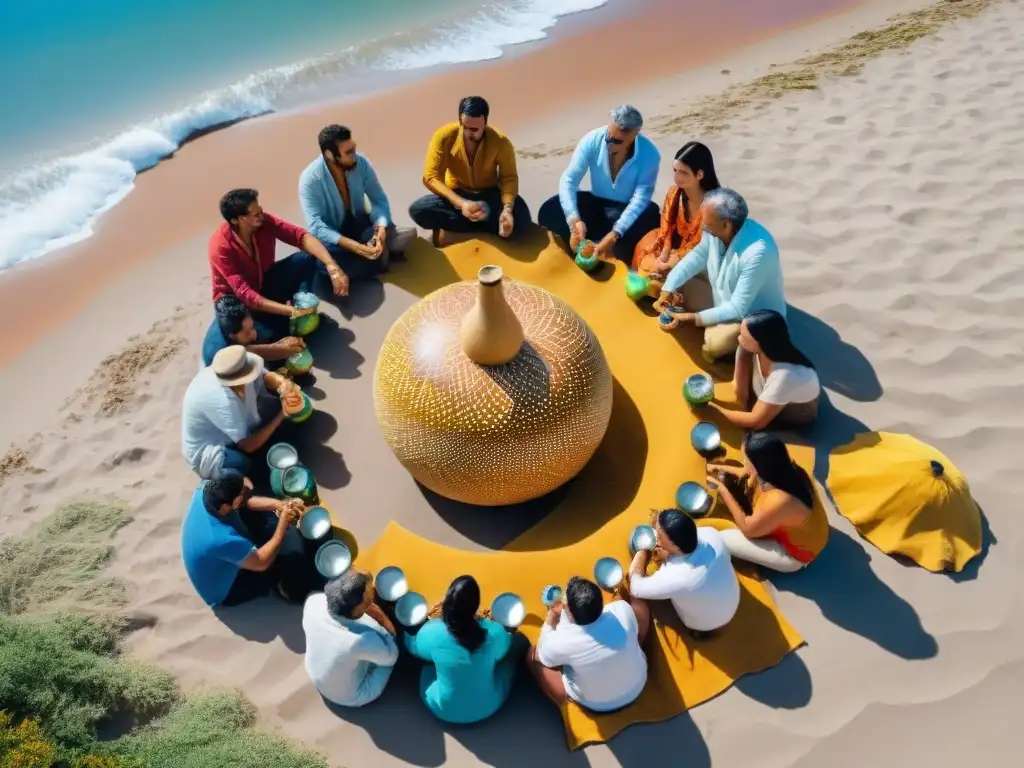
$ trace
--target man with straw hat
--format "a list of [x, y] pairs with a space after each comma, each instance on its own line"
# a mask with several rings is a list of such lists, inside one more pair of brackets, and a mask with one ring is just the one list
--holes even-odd
[[193, 470], [206, 480], [226, 470], [247, 473], [250, 463], [247, 456], [261, 450], [285, 418], [282, 400], [296, 385], [282, 376], [265, 370], [262, 358], [239, 345], [232, 345], [221, 350], [214, 355], [211, 365], [199, 371], [190, 384], [185, 394], [182, 412], [182, 451]]

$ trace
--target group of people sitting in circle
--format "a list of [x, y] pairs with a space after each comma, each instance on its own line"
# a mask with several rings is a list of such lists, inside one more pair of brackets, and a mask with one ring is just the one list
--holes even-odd
[[658, 541], [653, 551], [639, 550], [630, 564], [628, 576], [606, 605], [600, 586], [581, 576], [569, 578], [561, 598], [550, 606], [535, 645], [517, 630], [508, 630], [481, 610], [481, 591], [471, 574], [457, 577], [423, 626], [402, 632], [387, 609], [375, 601], [374, 575], [351, 569], [308, 598], [303, 613], [307, 672], [323, 698], [337, 707], [360, 707], [375, 701], [384, 692], [403, 645], [407, 652], [424, 663], [420, 675], [420, 698], [437, 718], [450, 723], [474, 723], [490, 717], [506, 701], [520, 668], [525, 667], [545, 696], [561, 707], [570, 701], [595, 713], [619, 710], [635, 701], [646, 685], [648, 667], [644, 647], [652, 625], [649, 601], [669, 600], [683, 626], [696, 642], [712, 636], [732, 621], [740, 602], [740, 586], [731, 558], [738, 557], [785, 573], [801, 569], [814, 559], [828, 541], [828, 521], [809, 478], [790, 458], [780, 438], [764, 432], [751, 432], [744, 439], [745, 467], [709, 465], [709, 481], [717, 485], [738, 528], [722, 531], [699, 525], [680, 509], [664, 509], [651, 517]]
[[[720, 186], [710, 150], [700, 142], [687, 142], [672, 159], [673, 181], [660, 212], [652, 198], [661, 165], [660, 152], [642, 133], [643, 118], [633, 106], [613, 108], [609, 122], [582, 137], [554, 195], [540, 206], [537, 223], [554, 233], [570, 255], [587, 240], [602, 261], [621, 260], [649, 279], [654, 308], [671, 316], [661, 329], [703, 328], [703, 355], [711, 362], [734, 355], [737, 410], [712, 401], [712, 411], [745, 432], [742, 467], [708, 464], [708, 477], [737, 527], [722, 532], [697, 524], [679, 509], [665, 509], [655, 517], [657, 549], [638, 552], [617, 597], [606, 605], [596, 583], [574, 576], [549, 611], [536, 645], [480, 615], [480, 589], [471, 575], [455, 579], [432, 619], [400, 642], [392, 619], [374, 600], [373, 575], [351, 570], [329, 582], [318, 574], [295, 526], [305, 509], [301, 501], [257, 496], [251, 479], [271, 441], [286, 423], [285, 403], [301, 386], [278, 364], [306, 348], [290, 324], [311, 310], [293, 303], [297, 292], [344, 299], [353, 282], [377, 276], [403, 257], [418, 233], [396, 225], [383, 187], [368, 157], [358, 152], [350, 129], [330, 124], [318, 134], [319, 152], [299, 177], [299, 198], [307, 225], [298, 227], [263, 210], [255, 189], [233, 189], [219, 201], [223, 222], [209, 240], [209, 259], [215, 317], [202, 343], [202, 366], [183, 397], [182, 453], [201, 480], [183, 521], [182, 550], [186, 573], [209, 606], [232, 606], [275, 592], [290, 602], [303, 602], [307, 672], [325, 699], [341, 707], [363, 706], [382, 694], [401, 645], [424, 662], [421, 696], [434, 715], [450, 722], [470, 722], [486, 718], [502, 705], [523, 662], [546, 695], [558, 704], [571, 700], [592, 711], [611, 711], [629, 705], [643, 690], [648, 670], [643, 648], [651, 623], [648, 600], [670, 600], [684, 626], [698, 638], [726, 626], [739, 605], [739, 585], [731, 562], [734, 557], [779, 571], [797, 571], [813, 560], [828, 540], [828, 520], [812, 482], [768, 427], [805, 425], [816, 417], [821, 388], [813, 365], [790, 340], [778, 247], [765, 227], [752, 219], [740, 194]], [[422, 179], [429, 193], [412, 203], [408, 214], [440, 247], [467, 236], [517, 237], [530, 223], [530, 209], [520, 195], [514, 146], [490, 123], [488, 102], [476, 96], [459, 103], [458, 120], [437, 130], [430, 142]], [[298, 251], [278, 260], [277, 241]], [[579, 188], [589, 174], [590, 192]]]

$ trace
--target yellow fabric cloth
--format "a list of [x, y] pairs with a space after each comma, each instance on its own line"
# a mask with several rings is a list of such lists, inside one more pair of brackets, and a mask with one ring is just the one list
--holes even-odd
[[[623, 283], [627, 267], [618, 263], [613, 278], [599, 282], [582, 272], [546, 232], [535, 229], [516, 243], [474, 240], [438, 252], [420, 241], [409, 251], [407, 260], [384, 279], [420, 297], [455, 280], [474, 278], [480, 265], [499, 264], [508, 277], [543, 286], [569, 303], [595, 331], [616, 379], [613, 412], [608, 433], [593, 459], [570, 486], [562, 502], [540, 522], [497, 553], [464, 552], [433, 545], [392, 524], [373, 546], [364, 546], [356, 567], [373, 571], [392, 563], [405, 569], [411, 588], [422, 593], [431, 604], [442, 597], [453, 577], [471, 572], [480, 582], [486, 604], [503, 590], [521, 594], [531, 614], [523, 632], [536, 640], [544, 610], [540, 596], [546, 583], [564, 584], [573, 574], [593, 578], [593, 565], [602, 556], [615, 556], [628, 567], [627, 541], [634, 526], [649, 520], [651, 510], [674, 506], [675, 490], [685, 480], [705, 481], [706, 462], [689, 446], [688, 431], [699, 420], [682, 399], [681, 386], [687, 377], [699, 371], [701, 332], [670, 334], [660, 331], [656, 320], [626, 296]], [[739, 676], [771, 667], [804, 641], [774, 605], [764, 585], [747, 573], [741, 577], [743, 595], [737, 616], [720, 635], [697, 643], [682, 633], [670, 605], [652, 604], [658, 623], [648, 640], [649, 674], [647, 686], [639, 701], [615, 714], [592, 715], [570, 705], [563, 714], [570, 748], [608, 739], [630, 724], [668, 719], [725, 691]], [[739, 430], [723, 428], [724, 441], [738, 447]]]
[[[949, 459], [934, 448], [910, 436], [873, 431], [857, 436], [852, 442], [831, 453], [828, 482], [837, 510], [854, 524], [861, 535], [883, 552], [905, 556], [930, 571], [961, 571], [967, 563], [981, 552], [983, 543], [981, 513], [971, 494], [966, 480]], [[930, 466], [933, 460], [942, 466], [942, 473], [937, 477]]]
[[499, 186], [503, 203], [514, 203], [519, 187], [515, 150], [510, 140], [495, 128], [488, 126], [472, 165], [470, 165], [464, 144], [461, 126], [457, 122], [443, 126], [435, 132], [428, 147], [423, 172], [423, 181], [429, 188], [432, 182], [440, 182], [452, 189], [463, 189], [469, 191], [481, 191]]

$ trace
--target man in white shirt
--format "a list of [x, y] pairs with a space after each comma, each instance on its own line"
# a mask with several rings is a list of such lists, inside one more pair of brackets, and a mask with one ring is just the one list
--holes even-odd
[[373, 601], [374, 589], [372, 577], [367, 573], [351, 570], [326, 584], [324, 592], [310, 595], [305, 602], [302, 623], [306, 641], [305, 668], [316, 688], [327, 701], [340, 707], [361, 707], [376, 700], [383, 692], [399, 655], [393, 624]]
[[631, 565], [629, 582], [631, 595], [648, 600], [669, 599], [684, 625], [698, 636], [714, 631], [726, 625], [735, 615], [740, 599], [739, 583], [722, 535], [712, 527], [698, 527], [690, 517], [677, 508], [660, 511], [656, 519], [657, 545], [653, 556], [662, 564], [653, 575], [645, 576], [652, 553], [645, 550], [638, 551]]
[[568, 699], [591, 711], [600, 712], [614, 711], [632, 703], [642, 692], [647, 676], [647, 660], [641, 647], [650, 626], [650, 612], [645, 602], [635, 598], [617, 599], [604, 606], [600, 587], [587, 579], [572, 577], [565, 588], [565, 602], [559, 601], [551, 606], [536, 645], [527, 656], [527, 664], [545, 695], [560, 706]]
[[[209, 479], [226, 470], [248, 475], [251, 466], [247, 456], [261, 449], [285, 419], [283, 408], [268, 392], [275, 392], [281, 398], [296, 385], [280, 375], [264, 370], [263, 360], [240, 345], [232, 345], [217, 352], [210, 366], [199, 371], [188, 387], [184, 397], [182, 413], [182, 452], [192, 468], [202, 479]], [[261, 405], [272, 413], [261, 426]]]

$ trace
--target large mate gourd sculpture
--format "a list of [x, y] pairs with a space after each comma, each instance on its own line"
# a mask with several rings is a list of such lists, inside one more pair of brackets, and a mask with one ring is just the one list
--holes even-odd
[[474, 505], [495, 506], [516, 504], [548, 494], [579, 473], [592, 457], [607, 430], [612, 408], [612, 377], [602, 349], [588, 326], [567, 304], [540, 287], [505, 279], [499, 266], [483, 266], [477, 280], [452, 284], [429, 294], [400, 317], [387, 334], [375, 368], [374, 399], [377, 418], [386, 442], [415, 480], [441, 496]]

